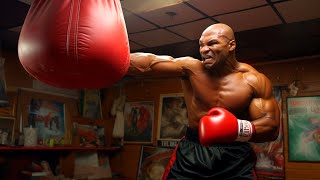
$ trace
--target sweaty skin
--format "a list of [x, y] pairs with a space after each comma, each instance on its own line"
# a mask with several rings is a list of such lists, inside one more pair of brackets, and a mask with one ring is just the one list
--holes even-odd
[[205, 29], [199, 40], [199, 50], [202, 57], [202, 61], [189, 57], [175, 58], [168, 56], [159, 56], [148, 53], [132, 53], [130, 59], [130, 66], [128, 71], [128, 75], [139, 76], [166, 77], [181, 77], [181, 81], [185, 100], [187, 106], [189, 127], [197, 129], [199, 120], [203, 116], [213, 107], [219, 106], [228, 110], [238, 118], [252, 121], [255, 127], [255, 134], [250, 141], [255, 142], [263, 142], [275, 140], [278, 136], [280, 115], [278, 105], [272, 93], [272, 84], [266, 76], [247, 64], [238, 62], [235, 57], [236, 43], [232, 29], [228, 26], [224, 24], [214, 24]]

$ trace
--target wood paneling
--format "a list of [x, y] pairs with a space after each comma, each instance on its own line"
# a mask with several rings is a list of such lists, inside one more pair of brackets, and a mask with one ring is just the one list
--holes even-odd
[[6, 82], [8, 89], [14, 89], [18, 87], [31, 88], [33, 79], [24, 69], [20, 62], [17, 54], [14, 53], [16, 52], [9, 52], [11, 51], [3, 53], [3, 57], [5, 58], [5, 66], [4, 64], [5, 70], [5, 74]]

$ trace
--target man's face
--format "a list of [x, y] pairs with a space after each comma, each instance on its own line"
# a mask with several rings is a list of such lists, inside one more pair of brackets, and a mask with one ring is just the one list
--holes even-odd
[[205, 31], [202, 35], [199, 41], [199, 46], [200, 46], [199, 50], [202, 58], [203, 63], [207, 69], [211, 69], [215, 67], [218, 67], [222, 65], [228, 60], [229, 54], [229, 46], [228, 46], [230, 41], [227, 37], [220, 34], [219, 32], [213, 30], [211, 31]]

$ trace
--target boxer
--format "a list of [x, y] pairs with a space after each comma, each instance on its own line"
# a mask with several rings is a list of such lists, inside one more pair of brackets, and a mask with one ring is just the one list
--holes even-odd
[[200, 52], [202, 61], [189, 57], [175, 58], [168, 56], [161, 56], [148, 53], [130, 53], [130, 65], [127, 74], [135, 76], [180, 77], [188, 113], [188, 128], [185, 136], [180, 141], [175, 150], [164, 174], [162, 179], [256, 179], [254, 168], [255, 162], [255, 156], [248, 142], [263, 142], [275, 140], [278, 136], [280, 115], [277, 103], [272, 93], [272, 84], [266, 76], [247, 64], [239, 62], [235, 56], [236, 42], [233, 30], [228, 25], [219, 23], [211, 25], [204, 30], [199, 40]]

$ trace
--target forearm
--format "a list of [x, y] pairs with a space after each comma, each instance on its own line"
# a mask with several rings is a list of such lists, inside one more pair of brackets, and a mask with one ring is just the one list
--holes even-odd
[[255, 133], [254, 134], [250, 140], [252, 142], [260, 143], [269, 141], [273, 141], [277, 139], [279, 132], [279, 126], [276, 119], [265, 117], [263, 118], [262, 118], [252, 121], [252, 125], [253, 124], [255, 129]]
[[154, 65], [160, 62], [165, 62], [172, 61], [175, 59], [169, 56], [157, 56], [153, 54], [149, 53], [131, 53], [130, 56], [130, 65], [127, 74], [130, 75], [137, 76], [141, 75], [148, 74], [152, 73], [153, 69], [152, 69]]

